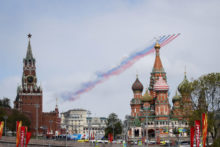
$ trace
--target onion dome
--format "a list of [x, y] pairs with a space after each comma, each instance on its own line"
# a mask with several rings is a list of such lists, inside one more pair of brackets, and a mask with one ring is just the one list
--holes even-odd
[[142, 92], [143, 90], [143, 86], [141, 82], [139, 80], [137, 75], [136, 81], [133, 83], [132, 88], [133, 92], [137, 92], [136, 91]]
[[177, 101], [180, 101], [181, 99], [180, 95], [178, 95], [178, 91], [176, 91], [176, 93], [174, 97], [173, 96], [172, 101], [173, 103]]
[[154, 47], [155, 49], [158, 48], [160, 49], [160, 44], [157, 42], [156, 42]]
[[181, 94], [186, 93], [190, 93], [192, 90], [192, 85], [188, 80], [186, 76], [186, 75], [185, 73], [184, 80], [179, 84], [178, 89], [178, 90]]
[[158, 80], [156, 82], [154, 86], [154, 90], [157, 91], [166, 91], [170, 88], [169, 87], [165, 80], [160, 76]]
[[154, 98], [150, 95], [149, 94], [147, 89], [146, 91], [142, 98], [140, 99], [144, 102], [151, 102], [153, 99]]

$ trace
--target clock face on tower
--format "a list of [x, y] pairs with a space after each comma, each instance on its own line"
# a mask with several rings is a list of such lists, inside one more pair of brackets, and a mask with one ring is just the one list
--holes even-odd
[[27, 78], [27, 82], [30, 83], [32, 83], [34, 80], [33, 76], [28, 76]]

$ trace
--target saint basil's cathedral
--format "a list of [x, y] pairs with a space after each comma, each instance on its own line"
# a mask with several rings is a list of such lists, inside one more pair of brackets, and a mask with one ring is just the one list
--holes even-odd
[[184, 80], [180, 83], [178, 87], [178, 91], [176, 91], [176, 95], [172, 98], [173, 105], [172, 109], [169, 103], [168, 95], [169, 87], [167, 83], [167, 77], [160, 58], [160, 44], [156, 41], [155, 47], [156, 55], [154, 65], [151, 74], [149, 86], [145, 92], [142, 96], [143, 88], [144, 90], [142, 83], [139, 81], [138, 76], [132, 86], [134, 96], [130, 102], [131, 110], [131, 115], [127, 118], [129, 123], [128, 124], [128, 139], [132, 140], [149, 139], [154, 139], [159, 140], [164, 137], [170, 137], [174, 136], [174, 130], [180, 131], [180, 136], [187, 136], [187, 132], [188, 124], [186, 116], [192, 112], [191, 90], [192, 90], [190, 83], [187, 79], [185, 72]]

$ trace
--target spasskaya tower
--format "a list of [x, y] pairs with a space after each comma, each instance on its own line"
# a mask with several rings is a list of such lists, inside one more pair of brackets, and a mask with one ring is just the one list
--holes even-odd
[[40, 126], [42, 126], [42, 91], [41, 87], [37, 85], [36, 67], [35, 65], [36, 61], [34, 57], [33, 57], [31, 45], [30, 40], [32, 35], [30, 34], [29, 33], [28, 38], [29, 39], [28, 44], [26, 56], [23, 60], [23, 67], [22, 84], [18, 86], [17, 90], [17, 94], [16, 98], [14, 102], [14, 108], [23, 113], [24, 113], [28, 116], [31, 121], [31, 126], [30, 131], [34, 132], [39, 130]]

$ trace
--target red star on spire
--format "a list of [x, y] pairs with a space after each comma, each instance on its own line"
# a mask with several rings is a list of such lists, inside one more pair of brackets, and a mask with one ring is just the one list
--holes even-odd
[[29, 39], [30, 39], [32, 35], [30, 33], [27, 35]]

